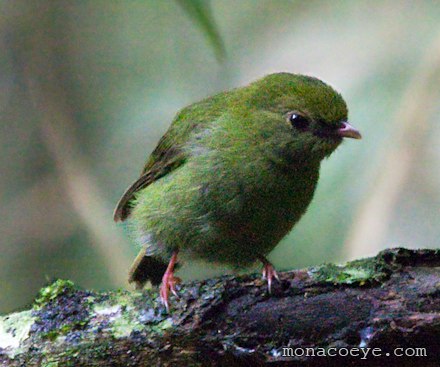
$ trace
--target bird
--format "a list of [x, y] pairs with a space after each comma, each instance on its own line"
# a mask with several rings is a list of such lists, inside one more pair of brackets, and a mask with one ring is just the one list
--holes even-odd
[[260, 260], [263, 266], [263, 278], [267, 279], [269, 293], [273, 279], [279, 279], [276, 270], [266, 257], [301, 218], [312, 200], [318, 181], [321, 162], [333, 152], [345, 138], [361, 139], [361, 133], [348, 122], [348, 108], [342, 96], [326, 83], [312, 76], [282, 72], [267, 75], [245, 86], [219, 93], [188, 106], [180, 110], [148, 159], [139, 177], [123, 194], [114, 211], [114, 221], [126, 221], [129, 231], [141, 249], [129, 272], [129, 281], [141, 288], [149, 281], [154, 285], [160, 284], [160, 299], [168, 311], [170, 293], [177, 295], [176, 286], [181, 280], [174, 274], [177, 264], [200, 260], [229, 267], [233, 270], [243, 269]]

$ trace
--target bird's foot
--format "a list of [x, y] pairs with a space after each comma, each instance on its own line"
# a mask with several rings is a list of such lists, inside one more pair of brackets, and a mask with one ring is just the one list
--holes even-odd
[[170, 292], [178, 298], [178, 295], [176, 291], [176, 285], [181, 283], [181, 279], [174, 276], [174, 267], [177, 261], [177, 251], [175, 251], [172, 256], [166, 271], [165, 272], [162, 279], [162, 283], [160, 287], [160, 299], [163, 305], [166, 307], [167, 311], [169, 311], [169, 298]]
[[273, 266], [265, 257], [261, 257], [260, 260], [262, 261], [263, 265], [262, 278], [267, 280], [268, 288], [268, 292], [271, 293], [271, 288], [273, 280], [274, 279], [279, 280], [278, 274]]
[[166, 274], [162, 279], [162, 283], [160, 289], [160, 298], [162, 303], [166, 308], [168, 312], [170, 308], [169, 305], [169, 300], [170, 292], [177, 298], [179, 297], [176, 291], [176, 285], [180, 283], [181, 283], [181, 279], [177, 277], [175, 277], [172, 273], [170, 274]]

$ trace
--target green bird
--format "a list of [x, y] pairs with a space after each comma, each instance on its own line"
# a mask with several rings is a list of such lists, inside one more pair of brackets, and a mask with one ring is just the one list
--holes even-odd
[[347, 106], [340, 94], [319, 79], [307, 76], [287, 73], [275, 73], [267, 76], [244, 87], [221, 93], [186, 107], [179, 112], [149, 158], [139, 178], [124, 193], [115, 210], [114, 221], [128, 220], [128, 225], [142, 249], [132, 265], [128, 279], [140, 288], [149, 280], [154, 284], [162, 283], [160, 290], [161, 300], [168, 310], [170, 292], [176, 294], [176, 284], [180, 280], [173, 275], [178, 258], [184, 262], [199, 259], [237, 269], [244, 268], [259, 260], [263, 263], [263, 277], [268, 280], [269, 292], [273, 279], [278, 277], [274, 268], [265, 257], [293, 227], [305, 212], [312, 199], [317, 185], [321, 161], [332, 153], [340, 144], [344, 137], [361, 139], [360, 133], [347, 122]]

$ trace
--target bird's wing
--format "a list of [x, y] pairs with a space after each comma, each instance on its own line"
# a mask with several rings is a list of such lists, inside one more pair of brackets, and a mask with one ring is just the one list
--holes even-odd
[[142, 171], [141, 175], [125, 192], [119, 201], [114, 212], [114, 221], [124, 221], [129, 215], [132, 208], [130, 203], [133, 198], [135, 193], [176, 169], [184, 163], [187, 157], [185, 151], [182, 147], [198, 124], [189, 122], [186, 120], [180, 120], [177, 118], [170, 127], [169, 129], [160, 140], [157, 146], [151, 155]]

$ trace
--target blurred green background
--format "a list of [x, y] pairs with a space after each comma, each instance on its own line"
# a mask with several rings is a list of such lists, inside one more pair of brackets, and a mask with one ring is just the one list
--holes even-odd
[[[194, 1], [185, 0], [115, 1], [108, 0], [40, 1], [0, 1], [0, 201], [0, 312], [7, 312], [28, 305], [39, 288], [55, 277], [69, 278], [82, 287], [98, 289], [130, 288], [126, 282], [127, 268], [138, 250], [128, 240], [123, 228], [112, 222], [112, 210], [123, 191], [138, 175], [146, 158], [168, 126], [177, 110], [190, 103], [223, 90], [242, 85], [271, 72], [284, 71], [310, 74], [325, 80], [342, 93], [350, 108], [350, 122], [363, 132], [364, 140], [347, 142], [323, 164], [318, 190], [309, 211], [290, 235], [275, 249], [270, 258], [278, 269], [296, 268], [331, 261], [340, 262], [357, 257], [370, 255], [391, 246], [440, 248], [440, 1], [337, 1], [235, 0]], [[186, 279], [207, 277], [225, 270], [185, 265], [181, 273]]]

